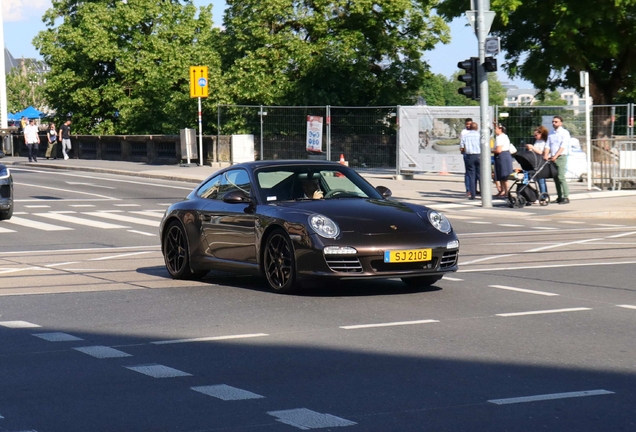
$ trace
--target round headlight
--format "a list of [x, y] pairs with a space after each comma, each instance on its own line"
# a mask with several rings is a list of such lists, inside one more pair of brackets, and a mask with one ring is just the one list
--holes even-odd
[[316, 214], [310, 216], [308, 220], [311, 227], [317, 234], [323, 237], [332, 239], [337, 237], [340, 232], [338, 225], [333, 221], [325, 216]]
[[438, 230], [444, 233], [449, 233], [451, 230], [451, 225], [449, 221], [442, 213], [432, 210], [428, 212], [428, 218], [431, 224]]

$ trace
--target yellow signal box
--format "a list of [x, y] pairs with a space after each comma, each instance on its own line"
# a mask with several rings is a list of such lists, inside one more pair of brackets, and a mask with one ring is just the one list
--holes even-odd
[[208, 97], [208, 66], [190, 66], [190, 97], [193, 98]]

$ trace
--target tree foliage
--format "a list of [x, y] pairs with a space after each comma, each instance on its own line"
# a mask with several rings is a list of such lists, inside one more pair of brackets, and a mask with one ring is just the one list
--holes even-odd
[[[506, 60], [505, 66], [510, 77], [521, 77], [530, 81], [540, 90], [554, 90], [558, 87], [579, 88], [579, 71], [588, 71], [590, 75], [590, 92], [595, 104], [611, 104], [619, 94], [632, 94], [636, 88], [636, 0], [595, 1], [591, 0], [492, 0], [491, 7], [497, 14], [490, 33], [500, 37]], [[438, 11], [448, 19], [462, 15], [466, 9], [466, 0], [442, 0]]]
[[43, 81], [45, 77], [37, 73], [32, 64], [23, 61], [21, 66], [12, 69], [10, 73], [6, 76], [7, 98], [7, 107], [9, 112], [15, 112], [20, 111], [30, 106], [43, 110], [47, 108], [47, 104], [43, 88]]
[[[448, 78], [440, 74], [435, 75], [429, 74], [426, 78], [424, 83], [420, 88], [419, 94], [427, 101], [427, 105], [436, 106], [474, 106], [479, 105], [479, 101], [473, 101], [458, 93], [459, 88], [466, 85], [458, 80], [459, 71]], [[489, 105], [503, 105], [506, 95], [506, 90], [501, 83], [495, 73], [488, 73], [489, 93]]]
[[198, 9], [189, 1], [167, 0], [159, 2], [152, 0], [91, 0], [53, 0], [52, 8], [45, 13], [43, 19], [48, 28], [38, 34], [34, 42], [51, 69], [45, 87], [51, 106], [61, 118], [72, 113], [75, 131], [100, 134], [127, 133], [175, 133], [182, 127], [196, 126], [196, 101], [189, 98], [189, 65], [206, 65], [210, 68], [209, 81], [210, 94], [216, 96], [213, 101], [206, 101], [211, 105], [223, 99], [220, 58], [213, 48], [218, 44], [218, 30], [213, 28], [211, 6]]
[[431, 14], [436, 0], [242, 0], [228, 0], [228, 7], [224, 16], [223, 53], [223, 64], [233, 97], [237, 103], [315, 105], [385, 105], [406, 103], [422, 84], [428, 66], [422, 58], [422, 52], [432, 48], [439, 41], [448, 41], [448, 28], [440, 18]]

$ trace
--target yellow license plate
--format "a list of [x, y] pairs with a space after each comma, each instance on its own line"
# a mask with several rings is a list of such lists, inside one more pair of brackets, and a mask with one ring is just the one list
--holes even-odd
[[415, 262], [420, 262], [429, 261], [432, 259], [432, 249], [427, 249], [399, 250], [385, 251], [384, 256], [384, 262], [387, 263]]

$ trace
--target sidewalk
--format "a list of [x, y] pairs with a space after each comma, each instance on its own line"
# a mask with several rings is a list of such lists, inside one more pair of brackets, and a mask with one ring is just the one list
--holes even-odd
[[[539, 215], [571, 219], [592, 218], [636, 219], [636, 190], [609, 191], [587, 190], [587, 183], [569, 182], [571, 204], [559, 205], [554, 202], [544, 207], [535, 205], [520, 209], [510, 209], [505, 200], [492, 199], [493, 209], [481, 208], [481, 200], [469, 201], [465, 198], [463, 174], [442, 175], [438, 174], [416, 174], [412, 180], [394, 180], [392, 173], [380, 173], [361, 170], [360, 174], [375, 186], [382, 185], [391, 189], [394, 198], [413, 202], [418, 202], [434, 207], [439, 204], [444, 212], [466, 211], [484, 215], [503, 215], [520, 218]], [[189, 182], [194, 186], [220, 169], [222, 166], [209, 166], [149, 165], [144, 163], [98, 160], [68, 159], [49, 160], [43, 159], [36, 163], [30, 163], [23, 157], [4, 157], [0, 162], [8, 166], [31, 168], [42, 168], [101, 173]], [[553, 183], [548, 180], [548, 187], [552, 200], [556, 201], [556, 191]]]

